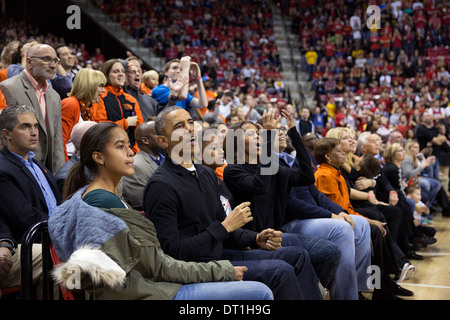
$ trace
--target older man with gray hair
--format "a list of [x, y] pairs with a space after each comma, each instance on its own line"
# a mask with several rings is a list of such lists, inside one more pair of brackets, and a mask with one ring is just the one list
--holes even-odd
[[0, 83], [0, 88], [5, 98], [8, 107], [18, 105], [27, 105], [33, 107], [39, 126], [39, 142], [35, 151], [36, 159], [41, 162], [54, 173], [65, 163], [65, 158], [62, 134], [61, 107], [61, 102], [59, 94], [53, 89], [49, 85], [47, 80], [55, 78], [60, 61], [52, 47], [46, 44], [34, 44], [26, 53], [26, 65], [24, 70], [18, 75], [5, 80]]

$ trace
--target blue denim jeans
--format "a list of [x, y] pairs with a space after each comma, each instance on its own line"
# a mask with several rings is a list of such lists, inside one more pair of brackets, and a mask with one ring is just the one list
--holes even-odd
[[358, 299], [358, 291], [362, 291], [367, 290], [367, 280], [369, 276], [367, 269], [371, 263], [371, 234], [369, 224], [365, 218], [360, 216], [352, 215], [354, 226], [353, 230], [347, 222], [337, 219], [312, 219], [294, 220], [285, 225], [282, 230], [286, 232], [295, 233], [305, 236], [319, 237], [330, 241], [336, 245], [341, 251], [341, 258], [336, 271], [336, 276], [330, 287], [330, 295], [331, 299], [354, 300]]
[[314, 269], [322, 285], [326, 288], [328, 288], [334, 279], [341, 256], [341, 252], [339, 248], [329, 240], [310, 236], [305, 236], [295, 233], [283, 233], [282, 246], [303, 246], [307, 251]]
[[422, 176], [424, 176], [430, 178], [439, 179], [439, 161], [437, 158], [434, 163], [431, 165], [425, 168], [422, 172]]
[[270, 289], [265, 284], [254, 281], [232, 281], [228, 282], [211, 282], [190, 284], [182, 285], [173, 300], [273, 300], [273, 295]]
[[428, 207], [432, 207], [431, 206], [434, 202], [439, 191], [441, 187], [441, 185], [440, 181], [435, 179], [421, 176], [418, 185], [421, 189], [422, 198], [422, 202], [427, 203], [428, 201]]
[[275, 300], [322, 300], [322, 296], [318, 285], [319, 281], [310, 260], [308, 253], [301, 243], [296, 246], [284, 246], [274, 251], [258, 249], [248, 250], [239, 250], [225, 249], [222, 258], [229, 260], [235, 266], [245, 266], [249, 269], [244, 274], [244, 280], [251, 280], [261, 282], [265, 284], [272, 290]]

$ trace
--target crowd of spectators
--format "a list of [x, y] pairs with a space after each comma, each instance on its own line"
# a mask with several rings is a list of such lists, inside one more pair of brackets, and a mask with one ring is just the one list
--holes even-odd
[[[7, 44], [18, 46], [18, 43], [23, 43], [30, 39], [34, 39], [40, 43], [45, 43], [55, 47], [60, 44], [65, 44], [72, 49], [75, 69], [80, 69], [85, 67], [89, 67], [95, 69], [100, 69], [102, 65], [105, 61], [105, 57], [100, 48], [95, 48], [91, 53], [86, 47], [85, 43], [67, 43], [63, 37], [60, 37], [50, 33], [45, 34], [40, 31], [38, 27], [34, 27], [24, 21], [18, 21], [8, 18], [1, 18], [0, 35], [0, 49], [3, 50]], [[10, 62], [9, 61], [1, 60], [2, 68], [7, 67]], [[3, 80], [6, 78], [0, 78]]]
[[119, 1], [111, 0], [109, 1], [97, 1], [98, 6], [115, 21], [119, 23], [135, 38], [166, 62], [172, 59], [180, 59], [183, 55], [191, 56], [193, 61], [197, 62], [202, 69], [202, 73], [211, 78], [211, 88], [253, 94], [256, 98], [259, 93], [264, 93], [274, 100], [288, 97], [281, 72], [282, 66], [277, 47], [275, 43], [272, 14], [265, 1], [257, 0], [233, 1], [161, 1], [154, 3], [138, 0]]
[[[298, 34], [303, 68], [308, 74], [315, 94], [314, 105], [310, 106], [311, 116], [305, 110], [305, 126], [317, 129], [318, 134], [325, 135], [331, 128], [344, 126], [352, 129], [359, 133], [366, 131], [376, 133], [382, 137], [384, 143], [388, 142], [390, 134], [400, 132], [405, 141], [412, 138], [417, 139], [417, 129], [421, 123], [420, 115], [427, 111], [434, 116], [434, 125], [441, 122], [448, 134], [448, 120], [450, 113], [450, 74], [448, 68], [450, 60], [450, 8], [445, 1], [390, 1], [386, 2], [374, 1], [369, 2], [344, 0], [331, 3], [324, 1], [301, 1], [291, 0], [284, 6], [284, 13], [293, 19], [292, 32]], [[381, 15], [378, 28], [369, 29], [367, 25], [372, 12], [366, 10], [369, 5], [379, 6]], [[448, 193], [446, 169], [441, 171], [441, 178]], [[447, 166], [447, 154], [440, 159], [442, 168]], [[421, 143], [421, 148], [425, 148], [426, 144]]]
[[[348, 213], [353, 213], [353, 207], [358, 208], [354, 200], [366, 201], [375, 206], [395, 206], [401, 209], [403, 222], [408, 222], [408, 230], [403, 233], [403, 229], [397, 225], [398, 238], [375, 238], [375, 232], [385, 235], [389, 226], [395, 228], [386, 215], [388, 226], [384, 227], [383, 209], [377, 209], [378, 217], [367, 217], [372, 229], [372, 242], [377, 241], [376, 252], [376, 260], [390, 255], [385, 247], [387, 242], [394, 247], [392, 260], [393, 267], [383, 266], [383, 274], [387, 276], [391, 294], [382, 293], [384, 298], [395, 299], [394, 295], [410, 295], [414, 293], [391, 283], [390, 273], [398, 279], [411, 278], [415, 267], [411, 264], [409, 259], [424, 259], [414, 251], [436, 242], [434, 235], [436, 231], [430, 226], [435, 212], [440, 211], [445, 215], [450, 215], [450, 206], [448, 197], [449, 189], [448, 183], [450, 162], [450, 139], [447, 119], [450, 117], [448, 102], [448, 87], [437, 84], [445, 81], [446, 74], [438, 82], [433, 78], [426, 83], [436, 85], [432, 88], [426, 85], [420, 86], [420, 94], [414, 95], [418, 77], [415, 73], [413, 82], [395, 80], [388, 86], [385, 81], [376, 80], [377, 69], [371, 71], [374, 78], [371, 83], [380, 81], [382, 88], [379, 92], [365, 88], [359, 77], [356, 83], [361, 85], [360, 91], [353, 91], [346, 85], [340, 100], [335, 96], [336, 92], [319, 92], [325, 95], [323, 102], [319, 99], [313, 109], [305, 108], [298, 110], [284, 98], [284, 94], [282, 90], [272, 92], [268, 90], [266, 80], [271, 78], [263, 76], [265, 70], [269, 73], [282, 67], [275, 56], [267, 55], [268, 59], [266, 63], [257, 59], [265, 55], [263, 51], [273, 45], [273, 35], [270, 29], [270, 11], [260, 2], [247, 1], [242, 4], [234, 1], [228, 3], [205, 2], [203, 6], [197, 7], [195, 1], [186, 2], [178, 1], [161, 4], [153, 7], [154, 12], [159, 13], [174, 24], [169, 24], [159, 21], [153, 21], [151, 11], [146, 16], [146, 10], [127, 10], [126, 8], [144, 7], [147, 2], [130, 0], [119, 4], [114, 1], [102, 2], [105, 11], [109, 13], [137, 36], [145, 38], [147, 28], [164, 28], [164, 36], [158, 39], [169, 39], [178, 48], [192, 46], [195, 41], [185, 35], [176, 36], [181, 29], [184, 33], [191, 29], [180, 26], [201, 26], [193, 30], [217, 30], [218, 34], [229, 35], [231, 26], [242, 26], [242, 36], [249, 30], [248, 37], [231, 41], [204, 35], [204, 39], [209, 39], [211, 43], [202, 42], [201, 36], [195, 47], [206, 47], [205, 55], [183, 50], [172, 56], [164, 56], [167, 62], [164, 70], [158, 70], [159, 79], [144, 83], [144, 78], [155, 76], [146, 75], [139, 59], [131, 55], [107, 60], [98, 49], [90, 56], [82, 44], [64, 44], [64, 39], [58, 39], [51, 35], [41, 36], [37, 30], [32, 32], [22, 23], [9, 22], [4, 26], [5, 30], [4, 49], [2, 55], [2, 71], [6, 77], [0, 81], [0, 102], [2, 110], [14, 106], [24, 99], [29, 99], [18, 116], [35, 114], [35, 118], [29, 119], [25, 130], [44, 138], [40, 140], [34, 139], [28, 147], [17, 148], [11, 141], [19, 136], [10, 134], [16, 129], [9, 126], [1, 128], [3, 133], [8, 135], [3, 138], [6, 143], [0, 159], [6, 163], [12, 159], [20, 166], [30, 165], [33, 169], [33, 163], [39, 163], [39, 168], [45, 176], [35, 172], [33, 177], [41, 182], [47, 180], [48, 184], [12, 186], [15, 182], [2, 171], [1, 182], [10, 192], [3, 195], [3, 202], [22, 206], [20, 210], [25, 217], [28, 212], [40, 212], [27, 222], [20, 221], [3, 212], [0, 218], [0, 244], [9, 248], [12, 244], [11, 255], [20, 242], [20, 235], [38, 219], [49, 216], [62, 202], [62, 197], [69, 198], [70, 183], [63, 183], [66, 177], [75, 175], [71, 167], [76, 166], [81, 185], [89, 185], [92, 172], [86, 172], [84, 167], [79, 165], [80, 158], [81, 138], [80, 125], [86, 123], [84, 130], [88, 130], [97, 123], [114, 122], [121, 130], [114, 128], [121, 136], [121, 144], [128, 140], [126, 159], [135, 154], [135, 159], [141, 158], [141, 166], [148, 166], [152, 163], [150, 176], [157, 172], [157, 177], [165, 174], [158, 168], [167, 162], [168, 132], [164, 132], [168, 124], [161, 118], [177, 115], [185, 127], [194, 132], [193, 118], [200, 120], [197, 130], [215, 128], [225, 136], [228, 129], [253, 126], [256, 131], [262, 126], [265, 130], [276, 129], [280, 144], [292, 138], [295, 145], [272, 150], [287, 162], [279, 175], [285, 175], [282, 196], [274, 184], [270, 184], [270, 194], [258, 194], [260, 201], [267, 201], [271, 208], [283, 208], [288, 198], [290, 189], [293, 185], [302, 186], [311, 185], [313, 171], [317, 171], [317, 164], [342, 164], [342, 170], [348, 170], [348, 178], [357, 171], [363, 179], [354, 180], [354, 190], [363, 190], [358, 196], [363, 198], [354, 199], [349, 192], [345, 207], [340, 203], [336, 203], [346, 214], [336, 218], [349, 222]], [[145, 192], [146, 181], [127, 181], [119, 182], [123, 172], [117, 173], [114, 168], [104, 164], [116, 163], [109, 158], [100, 156], [102, 150], [94, 150], [88, 160], [96, 162], [93, 170], [106, 170], [114, 188], [113, 192], [115, 201], [127, 209], [132, 207], [139, 210], [145, 209], [141, 198], [132, 203], [130, 192], [134, 194]], [[243, 79], [246, 85], [225, 85], [226, 81], [222, 82], [212, 70], [225, 54], [227, 49], [231, 52], [228, 58], [223, 60], [224, 64], [239, 58], [243, 59], [242, 67], [235, 65], [236, 73], [232, 70], [232, 75]], [[314, 264], [318, 261], [304, 257], [306, 252], [312, 256], [313, 248], [303, 248], [303, 244], [295, 244], [303, 250], [294, 267], [298, 271], [297, 264], [302, 262], [307, 272], [329, 269]], [[27, 198], [30, 192], [26, 193], [17, 200], [19, 192], [14, 192], [15, 188], [32, 188], [37, 194], [40, 188], [45, 194], [45, 201], [41, 201], [37, 210], [34, 205], [35, 198], [31, 199]], [[218, 181], [207, 179], [215, 187], [217, 182], [224, 188], [223, 179], [231, 169], [238, 170], [241, 175], [241, 168], [229, 166], [225, 161], [220, 167], [214, 168]], [[345, 79], [345, 75], [357, 65], [356, 61], [363, 58], [358, 56], [354, 65], [350, 62], [346, 62], [329, 73]], [[326, 138], [339, 140], [329, 145], [331, 149], [323, 153], [319, 162], [314, 147], [319, 140], [327, 142]], [[258, 228], [251, 224], [254, 232], [260, 232], [256, 238], [257, 245], [267, 249], [267, 244], [260, 245], [261, 237], [270, 239], [268, 225]], [[377, 161], [379, 168], [375, 165], [365, 176], [362, 162], [365, 154], [371, 154]], [[376, 55], [373, 65], [384, 66], [378, 59], [383, 59], [383, 52], [376, 53], [370, 48], [370, 54], [359, 71], [363, 71], [371, 55]], [[149, 213], [156, 207], [165, 209], [167, 203], [160, 203], [159, 196], [147, 203]], [[422, 58], [413, 54], [415, 47], [409, 55], [400, 50], [398, 56], [406, 55], [408, 62], [413, 60], [421, 65]], [[318, 8], [324, 8], [328, 14], [334, 11], [333, 18], [341, 7], [324, 3]], [[326, 71], [335, 57], [331, 54], [328, 58], [324, 51], [325, 57], [318, 60], [323, 63]], [[313, 282], [314, 290], [298, 293], [304, 297], [310, 295], [316, 298], [318, 291]], [[213, 172], [196, 167], [202, 179]], [[397, 177], [396, 181], [386, 181], [386, 171], [393, 170], [397, 176], [391, 174], [389, 178]], [[171, 192], [163, 195], [169, 197], [180, 191], [173, 184], [170, 188]], [[214, 202], [223, 219], [222, 208], [214, 198], [202, 197]], [[337, 146], [348, 147], [345, 151], [346, 162], [342, 156], [343, 151], [333, 151]], [[351, 9], [358, 11], [357, 1], [353, 6], [346, 7], [346, 14], [352, 13]], [[174, 167], [165, 166], [168, 172], [181, 170], [174, 163], [170, 162]], [[258, 202], [251, 209], [263, 211], [268, 210]], [[336, 61], [350, 61], [347, 56], [337, 54]], [[408, 67], [400, 63], [397, 72], [404, 73]], [[300, 8], [300, 14], [308, 15], [308, 5]], [[343, 36], [342, 41], [353, 45], [356, 41]], [[148, 19], [150, 25], [140, 26], [139, 19]], [[383, 79], [388, 79], [390, 70], [387, 66], [383, 73]], [[384, 192], [393, 191], [387, 195], [376, 194], [377, 186]], [[255, 71], [261, 66], [265, 66], [257, 80]], [[183, 109], [170, 109], [171, 115], [164, 109], [177, 105]], [[318, 84], [316, 80], [317, 71], [311, 73], [314, 85]], [[346, 129], [347, 139], [343, 133], [336, 134], [338, 128]], [[311, 168], [305, 169], [304, 160], [311, 161]], [[239, 44], [243, 51], [235, 50], [231, 44]], [[10, 67], [15, 65], [15, 73], [8, 76]], [[50, 116], [54, 119], [55, 114], [60, 116], [62, 121], [50, 120]], [[333, 152], [334, 162], [327, 161], [327, 157]], [[357, 298], [358, 289], [352, 291], [352, 299]], [[289, 7], [290, 14], [296, 14], [296, 7]], [[185, 186], [188, 191], [198, 196], [192, 188]], [[234, 198], [240, 197], [242, 193], [234, 191]], [[190, 22], [181, 20], [181, 17], [191, 17]], [[225, 17], [221, 14], [221, 10], [231, 13]], [[266, 41], [261, 41], [260, 35], [267, 35]], [[216, 150], [220, 150], [222, 141], [218, 141]], [[367, 44], [362, 40], [360, 46], [366, 49]], [[282, 133], [284, 128], [287, 124], [288, 135]], [[413, 195], [417, 190], [421, 191], [420, 197]], [[180, 10], [168, 10], [167, 6], [175, 7]], [[94, 183], [105, 183], [99, 177]], [[347, 188], [339, 191], [347, 196]], [[209, 19], [195, 18], [202, 14]], [[308, 43], [308, 47], [314, 48], [317, 44]], [[23, 156], [14, 150], [25, 151]], [[97, 135], [104, 145], [108, 143]], [[381, 182], [385, 186], [390, 185], [389, 189], [380, 186]], [[321, 17], [320, 11], [312, 16]], [[68, 91], [58, 91], [63, 86]], [[283, 223], [278, 222], [277, 228], [282, 227]], [[407, 7], [403, 14], [410, 14]], [[404, 156], [403, 151], [407, 151], [408, 159]], [[1, 275], [6, 277], [8, 273], [3, 271]], [[216, 51], [223, 46], [224, 52]], [[281, 211], [288, 216], [293, 213]], [[310, 150], [310, 155], [301, 156]], [[188, 160], [193, 167], [193, 158]], [[446, 48], [439, 41], [440, 48]], [[359, 150], [355, 148], [358, 139]], [[333, 213], [329, 212], [328, 217], [333, 217]], [[249, 77], [245, 76], [249, 67]], [[2, 249], [2, 257], [7, 256]], [[191, 141], [199, 138], [194, 135]], [[21, 223], [20, 228], [13, 224]], [[21, 58], [17, 60], [12, 60], [16, 56]], [[55, 162], [57, 152], [59, 161]], [[393, 85], [397, 81], [402, 85]], [[292, 155], [297, 156], [296, 163]], [[297, 281], [301, 277], [296, 273]], [[57, 176], [62, 181], [55, 181]], [[250, 139], [249, 132], [245, 138]], [[131, 176], [130, 169], [126, 175]], [[323, 188], [320, 192], [327, 194]], [[55, 76], [60, 73], [61, 79]], [[324, 17], [325, 21], [332, 19]], [[445, 71], [445, 65], [440, 68]], [[192, 198], [187, 201], [192, 204]], [[314, 279], [308, 276], [308, 281]], [[216, 187], [205, 188], [211, 190]], [[245, 170], [254, 170], [249, 167]], [[408, 176], [401, 174], [407, 172]], [[395, 198], [392, 194], [400, 196]], [[276, 98], [272, 100], [274, 93]], [[320, 186], [316, 183], [318, 190]]]
[[[399, 117], [405, 115], [400, 126], [401, 133], [405, 134], [405, 123], [409, 129], [417, 126], [417, 114], [430, 107], [435, 99], [443, 109], [448, 106], [450, 78], [448, 67], [450, 60], [450, 7], [443, 1], [390, 1], [382, 3], [378, 1], [339, 1], [331, 3], [324, 1], [291, 1], [285, 8], [285, 13], [293, 19], [292, 31], [298, 35], [303, 59], [303, 69], [308, 72], [315, 95], [313, 110], [315, 114], [325, 114], [328, 120], [323, 124], [330, 127], [346, 125], [361, 132], [375, 125], [371, 130], [379, 130], [385, 138], [388, 133], [399, 126]], [[371, 13], [365, 10], [370, 5], [379, 5], [381, 9], [380, 28], [369, 30], [366, 23]]]

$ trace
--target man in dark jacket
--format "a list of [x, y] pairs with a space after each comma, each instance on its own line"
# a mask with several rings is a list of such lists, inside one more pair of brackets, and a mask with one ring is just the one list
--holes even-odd
[[[17, 247], [20, 251], [20, 244], [24, 235], [29, 228], [40, 221], [47, 219], [55, 207], [62, 201], [62, 197], [53, 178], [52, 173], [41, 163], [34, 159], [33, 150], [37, 149], [39, 138], [39, 126], [33, 107], [23, 106], [11, 106], [4, 109], [0, 116], [0, 127], [4, 139], [5, 147], [0, 154], [0, 214], [0, 287], [10, 287], [20, 285], [20, 254], [14, 252]], [[37, 259], [33, 259], [34, 267], [37, 271], [41, 262], [40, 245], [32, 250]], [[40, 276], [40, 272], [35, 272], [35, 279]]]
[[[313, 269], [307, 252], [299, 247], [281, 247], [281, 232], [269, 228], [259, 232], [241, 229], [240, 227], [253, 219], [248, 203], [239, 204], [227, 217], [220, 201], [217, 179], [212, 169], [193, 164], [192, 157], [196, 144], [196, 137], [193, 120], [187, 111], [177, 107], [172, 107], [163, 110], [156, 120], [156, 129], [159, 141], [167, 150], [168, 156], [163, 164], [151, 177], [144, 191], [143, 207], [147, 217], [154, 223], [163, 251], [175, 258], [190, 261], [208, 261], [222, 259], [230, 259], [233, 265], [243, 265], [248, 267], [243, 280], [255, 280], [265, 283], [273, 291], [275, 299], [321, 299], [317, 277]], [[235, 250], [249, 247], [255, 250]]]

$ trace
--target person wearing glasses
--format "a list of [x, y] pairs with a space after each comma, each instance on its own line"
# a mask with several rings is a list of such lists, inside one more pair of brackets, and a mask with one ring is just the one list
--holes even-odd
[[7, 106], [24, 105], [29, 105], [34, 108], [39, 125], [39, 141], [37, 149], [35, 151], [35, 157], [54, 173], [65, 163], [61, 116], [61, 100], [59, 95], [49, 84], [47, 80], [51, 80], [55, 77], [57, 68], [60, 63], [55, 51], [50, 45], [44, 44], [35, 44], [27, 50], [25, 68], [21, 73], [0, 83], [0, 88], [5, 98]]
[[[50, 237], [63, 264], [55, 270], [72, 270], [73, 263], [79, 266], [84, 275], [94, 275], [94, 277], [83, 277], [81, 287], [97, 300], [136, 300], [140, 299], [163, 300], [273, 300], [273, 294], [267, 286], [257, 281], [241, 281], [247, 269], [244, 265], [234, 266], [224, 259], [207, 262], [187, 262], [175, 259], [166, 254], [159, 241], [157, 232], [154, 225], [138, 211], [134, 210], [121, 200], [117, 191], [120, 178], [135, 174], [133, 154], [127, 133], [115, 123], [103, 122], [90, 127], [84, 134], [80, 144], [80, 161], [73, 166], [64, 185], [64, 202], [54, 210], [48, 221]], [[85, 173], [85, 167], [95, 175], [92, 180]], [[57, 281], [63, 281], [66, 273], [61, 271], [62, 275]]]
[[[339, 168], [345, 163], [346, 155], [342, 148], [339, 140], [335, 138], [330, 138], [326, 137], [318, 141], [314, 148], [314, 156], [319, 165], [318, 169], [315, 173], [315, 185], [318, 191], [322, 193], [352, 216], [362, 216], [353, 206], [350, 201], [350, 193], [344, 176]], [[378, 266], [380, 273], [379, 284], [375, 286], [373, 291], [372, 300], [402, 300], [396, 295], [411, 296], [415, 293], [401, 287], [391, 278], [390, 274], [394, 274], [399, 267], [393, 257], [392, 248], [386, 238], [386, 231], [383, 227], [385, 224], [369, 218], [366, 218], [370, 226], [371, 241], [373, 250], [372, 251], [371, 264]]]

